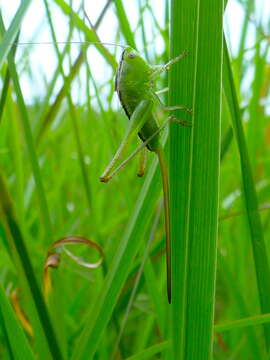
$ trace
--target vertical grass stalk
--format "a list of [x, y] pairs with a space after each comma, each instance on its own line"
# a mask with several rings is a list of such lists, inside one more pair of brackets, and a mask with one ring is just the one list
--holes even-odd
[[[172, 333], [173, 355], [175, 359], [184, 359], [185, 323], [185, 318], [186, 296], [185, 291], [186, 285], [187, 251], [188, 202], [190, 158], [190, 147], [191, 129], [171, 122], [169, 139], [170, 143], [170, 191], [171, 225], [172, 267], [172, 324], [171, 329]], [[170, 37], [171, 53], [170, 58], [174, 58], [184, 51], [188, 51], [188, 56], [172, 67], [169, 73], [169, 105], [178, 104], [182, 104], [193, 109], [194, 77], [194, 71], [196, 48], [196, 40], [197, 0], [183, 1], [171, 0], [171, 33]], [[174, 112], [179, 119], [190, 120], [190, 116], [182, 112]]]
[[[221, 99], [222, 37], [222, 26], [223, 6], [222, 1], [201, 0], [192, 4], [182, 4], [176, 1], [172, 1], [172, 27], [171, 31], [173, 56], [177, 54], [175, 48], [182, 44], [189, 54], [188, 73], [182, 74], [187, 70], [179, 65], [171, 79], [170, 89], [172, 93], [176, 93], [180, 98], [175, 95], [171, 95], [171, 102], [182, 103], [193, 108], [191, 143], [189, 136], [184, 133], [186, 129], [176, 129], [171, 125], [171, 161], [172, 237], [173, 281], [172, 333], [174, 358], [181, 359], [211, 359], [212, 349], [213, 318], [215, 283], [219, 179]], [[186, 48], [186, 44], [191, 47]]]
[[223, 39], [222, 35], [223, 1], [217, 0], [213, 1], [207, 0], [200, 0], [198, 11], [198, 29], [195, 77], [194, 112], [192, 134], [192, 150], [189, 213], [189, 251], [187, 297], [186, 344], [185, 359], [210, 359], [212, 355], [212, 346], [214, 311], [216, 263], [216, 247], [218, 219], [220, 148], [221, 102], [222, 78], [222, 51]]

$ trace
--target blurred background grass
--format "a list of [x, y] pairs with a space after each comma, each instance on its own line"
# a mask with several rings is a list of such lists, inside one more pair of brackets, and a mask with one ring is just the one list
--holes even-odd
[[[50, 358], [50, 352], [58, 355], [51, 358], [88, 358], [96, 352], [95, 359], [126, 358], [151, 346], [157, 347], [137, 358], [157, 358], [170, 356], [159, 352], [169, 346], [167, 331], [168, 308], [165, 290], [164, 219], [160, 211], [161, 185], [159, 177], [155, 172], [154, 155], [149, 155], [147, 180], [137, 178], [138, 161], [134, 160], [108, 184], [99, 183], [99, 177], [119, 145], [126, 127], [126, 117], [117, 100], [114, 91], [114, 76], [120, 50], [111, 46], [95, 50], [90, 46], [75, 44], [57, 45], [22, 45], [17, 48], [13, 70], [5, 61], [1, 69], [0, 136], [0, 173], [3, 180], [1, 202], [4, 210], [0, 211], [0, 280], [7, 297], [1, 292], [1, 310], [0, 357], [4, 359], [21, 358], [10, 338], [11, 331], [23, 324], [26, 336], [18, 330], [17, 340], [24, 350], [25, 358], [29, 360], [31, 351], [44, 359]], [[269, 250], [270, 224], [269, 144], [270, 140], [269, 113], [269, 32], [269, 5], [250, 0], [236, 2], [236, 7], [243, 15], [239, 28], [239, 41], [235, 40], [235, 28], [229, 27], [227, 42], [233, 53], [230, 63], [244, 128], [252, 172], [256, 188], [267, 254]], [[260, 300], [257, 289], [256, 273], [251, 244], [252, 235], [245, 212], [238, 147], [231, 131], [231, 105], [227, 89], [223, 92], [219, 228], [218, 237], [215, 323], [222, 323], [260, 314]], [[94, 16], [85, 2], [85, 9], [102, 41], [110, 41], [135, 46], [150, 63], [157, 64], [165, 63], [169, 58], [169, 1], [162, 2], [162, 10], [157, 10], [156, 5], [141, 0], [132, 2], [132, 9], [120, 1], [108, 1]], [[54, 326], [58, 345], [46, 336], [50, 321], [35, 322], [35, 301], [38, 309], [44, 309], [37, 290], [27, 289], [27, 273], [23, 274], [27, 253], [19, 254], [13, 242], [14, 233], [7, 224], [9, 218], [13, 219], [14, 214], [21, 236], [15, 231], [18, 242], [23, 238], [29, 253], [39, 288], [42, 284], [44, 264], [49, 246], [59, 238], [73, 234], [87, 237], [99, 243], [106, 253], [103, 266], [95, 270], [88, 270], [73, 262], [64, 253], [58, 271], [52, 270], [53, 286], [49, 307], [50, 317]], [[45, 1], [38, 1], [44, 12], [41, 23], [26, 37], [30, 27], [18, 17], [19, 42], [53, 41], [55, 31], [58, 41], [94, 41], [96, 37], [83, 12], [84, 2]], [[262, 326], [236, 328], [232, 323], [230, 330], [217, 333], [214, 338], [214, 359], [265, 359], [265, 346]], [[9, 316], [7, 299], [17, 290], [16, 302], [34, 327], [35, 342], [25, 322]], [[8, 28], [17, 10], [1, 6], [5, 28]], [[96, 259], [95, 251], [78, 250], [78, 254], [89, 260]], [[22, 91], [21, 97], [13, 79], [18, 76]], [[167, 86], [167, 79], [163, 76], [158, 84], [159, 89]], [[4, 198], [12, 202], [13, 211], [3, 206]], [[29, 9], [25, 8], [34, 21], [35, 15], [30, 3]], [[90, 352], [80, 353], [78, 343]], [[39, 56], [45, 60], [45, 65], [36, 60]], [[10, 51], [10, 64], [15, 54]], [[139, 141], [134, 138], [134, 148]], [[37, 299], [32, 303], [29, 296]]]

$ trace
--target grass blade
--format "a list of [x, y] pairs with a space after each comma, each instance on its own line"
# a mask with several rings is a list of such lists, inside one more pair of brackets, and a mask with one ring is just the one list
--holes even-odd
[[155, 345], [147, 349], [146, 349], [139, 353], [135, 355], [129, 357], [125, 360], [141, 360], [146, 359], [153, 358], [153, 356], [167, 349], [170, 345], [170, 341], [165, 341], [165, 342], [158, 344]]
[[[72, 20], [75, 26], [84, 33], [87, 41], [92, 42], [99, 42], [99, 40], [97, 36], [93, 30], [91, 30], [77, 14], [72, 8], [71, 6], [67, 4], [64, 0], [55, 0], [55, 3], [57, 3], [65, 14], [72, 17]], [[114, 58], [105, 47], [101, 44], [95, 44], [96, 47], [104, 57], [107, 62], [111, 65], [113, 69], [116, 69], [117, 65], [117, 63]]]
[[[240, 157], [243, 190], [244, 196], [244, 200], [246, 208], [248, 221], [252, 244], [258, 288], [261, 309], [263, 313], [270, 313], [270, 281], [269, 283], [270, 277], [269, 265], [260, 215], [258, 211], [258, 201], [250, 164], [247, 146], [244, 133], [238, 101], [229, 59], [227, 47], [224, 47], [224, 69], [223, 84], [231, 113], [232, 123], [235, 137], [237, 144]], [[270, 345], [270, 325], [264, 325], [265, 334], [265, 338], [267, 349]]]
[[19, 31], [22, 22], [28, 8], [31, 2], [31, 0], [26, 0], [21, 3], [21, 4], [14, 17], [11, 23], [2, 40], [2, 43], [0, 43], [0, 67], [1, 69], [2, 65], [6, 58], [15, 39]]
[[[183, 37], [189, 34], [189, 54], [197, 60], [189, 59], [189, 73], [175, 79], [176, 69], [170, 89], [178, 88], [181, 82], [181, 99], [176, 99], [173, 95], [173, 101], [187, 101], [186, 106], [190, 105], [194, 94], [192, 125], [191, 154], [191, 170], [189, 179], [189, 135], [184, 135], [185, 130], [181, 128], [183, 144], [179, 143], [180, 137], [174, 134], [175, 126], [171, 128], [171, 183], [173, 244], [172, 255], [174, 259], [173, 272], [174, 276], [173, 293], [172, 323], [173, 333], [173, 358], [182, 359], [210, 359], [212, 352], [212, 336], [216, 262], [216, 247], [218, 208], [219, 174], [221, 86], [222, 42], [222, 25], [223, 7], [221, 1], [201, 1], [196, 4], [182, 4], [183, 16], [186, 19], [181, 22], [177, 17], [181, 13], [179, 9], [181, 5], [179, 0], [178, 11], [173, 10], [172, 33], [176, 37], [177, 25], [179, 35]], [[186, 184], [179, 189], [179, 173]], [[190, 78], [194, 80], [195, 94], [190, 86]], [[214, 6], [215, 20], [209, 21]], [[198, 38], [196, 38], [196, 21], [198, 21]], [[176, 9], [177, 1], [173, 1], [172, 8]], [[179, 155], [182, 149], [186, 150], [183, 155]], [[179, 156], [184, 163], [179, 165]], [[192, 39], [198, 45], [196, 50]], [[182, 28], [178, 26], [178, 22], [182, 23]], [[194, 61], [195, 65], [195, 75], [193, 71]], [[181, 38], [176, 40], [182, 44]], [[174, 47], [172, 55], [176, 55]], [[188, 260], [185, 259], [188, 250]], [[188, 265], [188, 273], [185, 272]], [[185, 69], [180, 70], [185, 73]], [[190, 190], [190, 200], [188, 194]], [[187, 32], [187, 23], [189, 27]]]
[[[35, 150], [33, 138], [26, 106], [24, 101], [14, 60], [12, 54], [8, 54], [8, 65], [11, 78], [13, 82], [16, 94], [24, 130], [26, 141], [28, 148], [30, 159], [33, 170], [35, 180], [39, 197], [41, 210], [43, 218], [46, 235], [48, 242], [52, 237], [52, 228], [46, 199], [42, 181], [41, 174]], [[0, 29], [3, 34], [4, 29], [3, 20], [0, 14]]]
[[104, 282], [104, 286], [100, 295], [97, 299], [96, 303], [92, 310], [86, 317], [86, 323], [83, 331], [77, 343], [72, 359], [76, 360], [91, 359], [95, 352], [104, 330], [109, 320], [115, 305], [128, 274], [128, 271], [143, 239], [143, 230], [147, 224], [150, 218], [151, 210], [154, 204], [157, 192], [160, 188], [160, 183], [157, 176], [157, 160], [155, 160], [149, 172], [134, 209], [133, 214], [120, 243], [118, 248], [112, 265]]
[[[186, 287], [188, 244], [187, 230], [188, 198], [190, 175], [190, 146], [191, 132], [190, 128], [180, 126], [171, 122], [170, 129], [170, 183], [171, 217], [172, 261], [172, 320], [171, 329], [174, 357], [178, 359], [184, 359], [185, 325], [186, 293]], [[179, 63], [175, 64], [171, 69], [169, 73], [169, 105], [174, 104], [183, 104], [189, 108], [193, 108], [195, 53], [196, 55], [197, 0], [192, 0], [186, 2], [173, 0], [171, 3], [171, 58], [174, 58], [184, 51], [188, 51], [188, 56]], [[184, 113], [176, 112], [175, 115], [179, 118], [189, 121], [191, 117]]]
[[31, 260], [19, 227], [14, 216], [11, 201], [3, 178], [0, 175], [0, 214], [6, 224], [7, 231], [10, 233], [10, 248], [13, 249], [13, 254], [15, 262], [18, 261], [18, 271], [21, 271], [29, 289], [33, 300], [34, 307], [33, 312], [37, 314], [43, 331], [35, 336], [40, 336], [46, 339], [45, 347], [48, 343], [49, 352], [52, 354], [52, 358], [63, 359], [61, 352], [57, 342], [52, 324], [50, 320], [46, 306], [37, 282]]
[[[220, 145], [222, 78], [222, 49], [223, 1], [201, 0], [199, 4], [198, 40], [197, 44], [195, 86], [194, 107], [192, 134], [192, 159], [189, 212], [190, 219], [189, 228], [189, 262], [188, 269], [186, 343], [185, 359], [208, 359], [212, 357], [213, 328], [215, 289], [218, 212], [219, 184]], [[214, 11], [215, 17], [211, 17]]]
[[251, 326], [256, 326], [262, 324], [269, 323], [270, 321], [270, 314], [265, 314], [263, 315], [253, 316], [248, 318], [242, 319], [237, 320], [225, 323], [223, 323], [215, 325], [215, 332], [220, 332], [232, 330], [237, 328], [241, 328]]
[[27, 339], [20, 325], [17, 320], [9, 301], [8, 301], [3, 288], [0, 285], [0, 312], [2, 316], [3, 322], [2, 326], [4, 326], [8, 337], [8, 340], [10, 344], [10, 348], [12, 349], [13, 357], [16, 360], [34, 360], [34, 356]]
[[117, 15], [119, 20], [119, 24], [125, 37], [127, 45], [131, 46], [132, 48], [136, 49], [136, 46], [133, 33], [131, 30], [130, 25], [128, 21], [126, 13], [123, 5], [122, 0], [116, 0], [114, 2], [116, 9]]

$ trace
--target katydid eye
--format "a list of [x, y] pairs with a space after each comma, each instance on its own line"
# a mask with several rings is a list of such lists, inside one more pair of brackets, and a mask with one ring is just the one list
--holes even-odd
[[129, 53], [128, 56], [128, 58], [132, 59], [136, 57], [137, 56], [133, 53]]

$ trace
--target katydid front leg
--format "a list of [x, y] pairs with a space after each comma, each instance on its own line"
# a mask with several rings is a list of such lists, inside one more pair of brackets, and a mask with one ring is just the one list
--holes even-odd
[[186, 57], [188, 53], [185, 51], [178, 56], [172, 59], [167, 63], [163, 65], [158, 65], [153, 67], [153, 71], [151, 77], [153, 78], [151, 79], [156, 79], [160, 74], [161, 72], [168, 71], [172, 65], [176, 63]]

